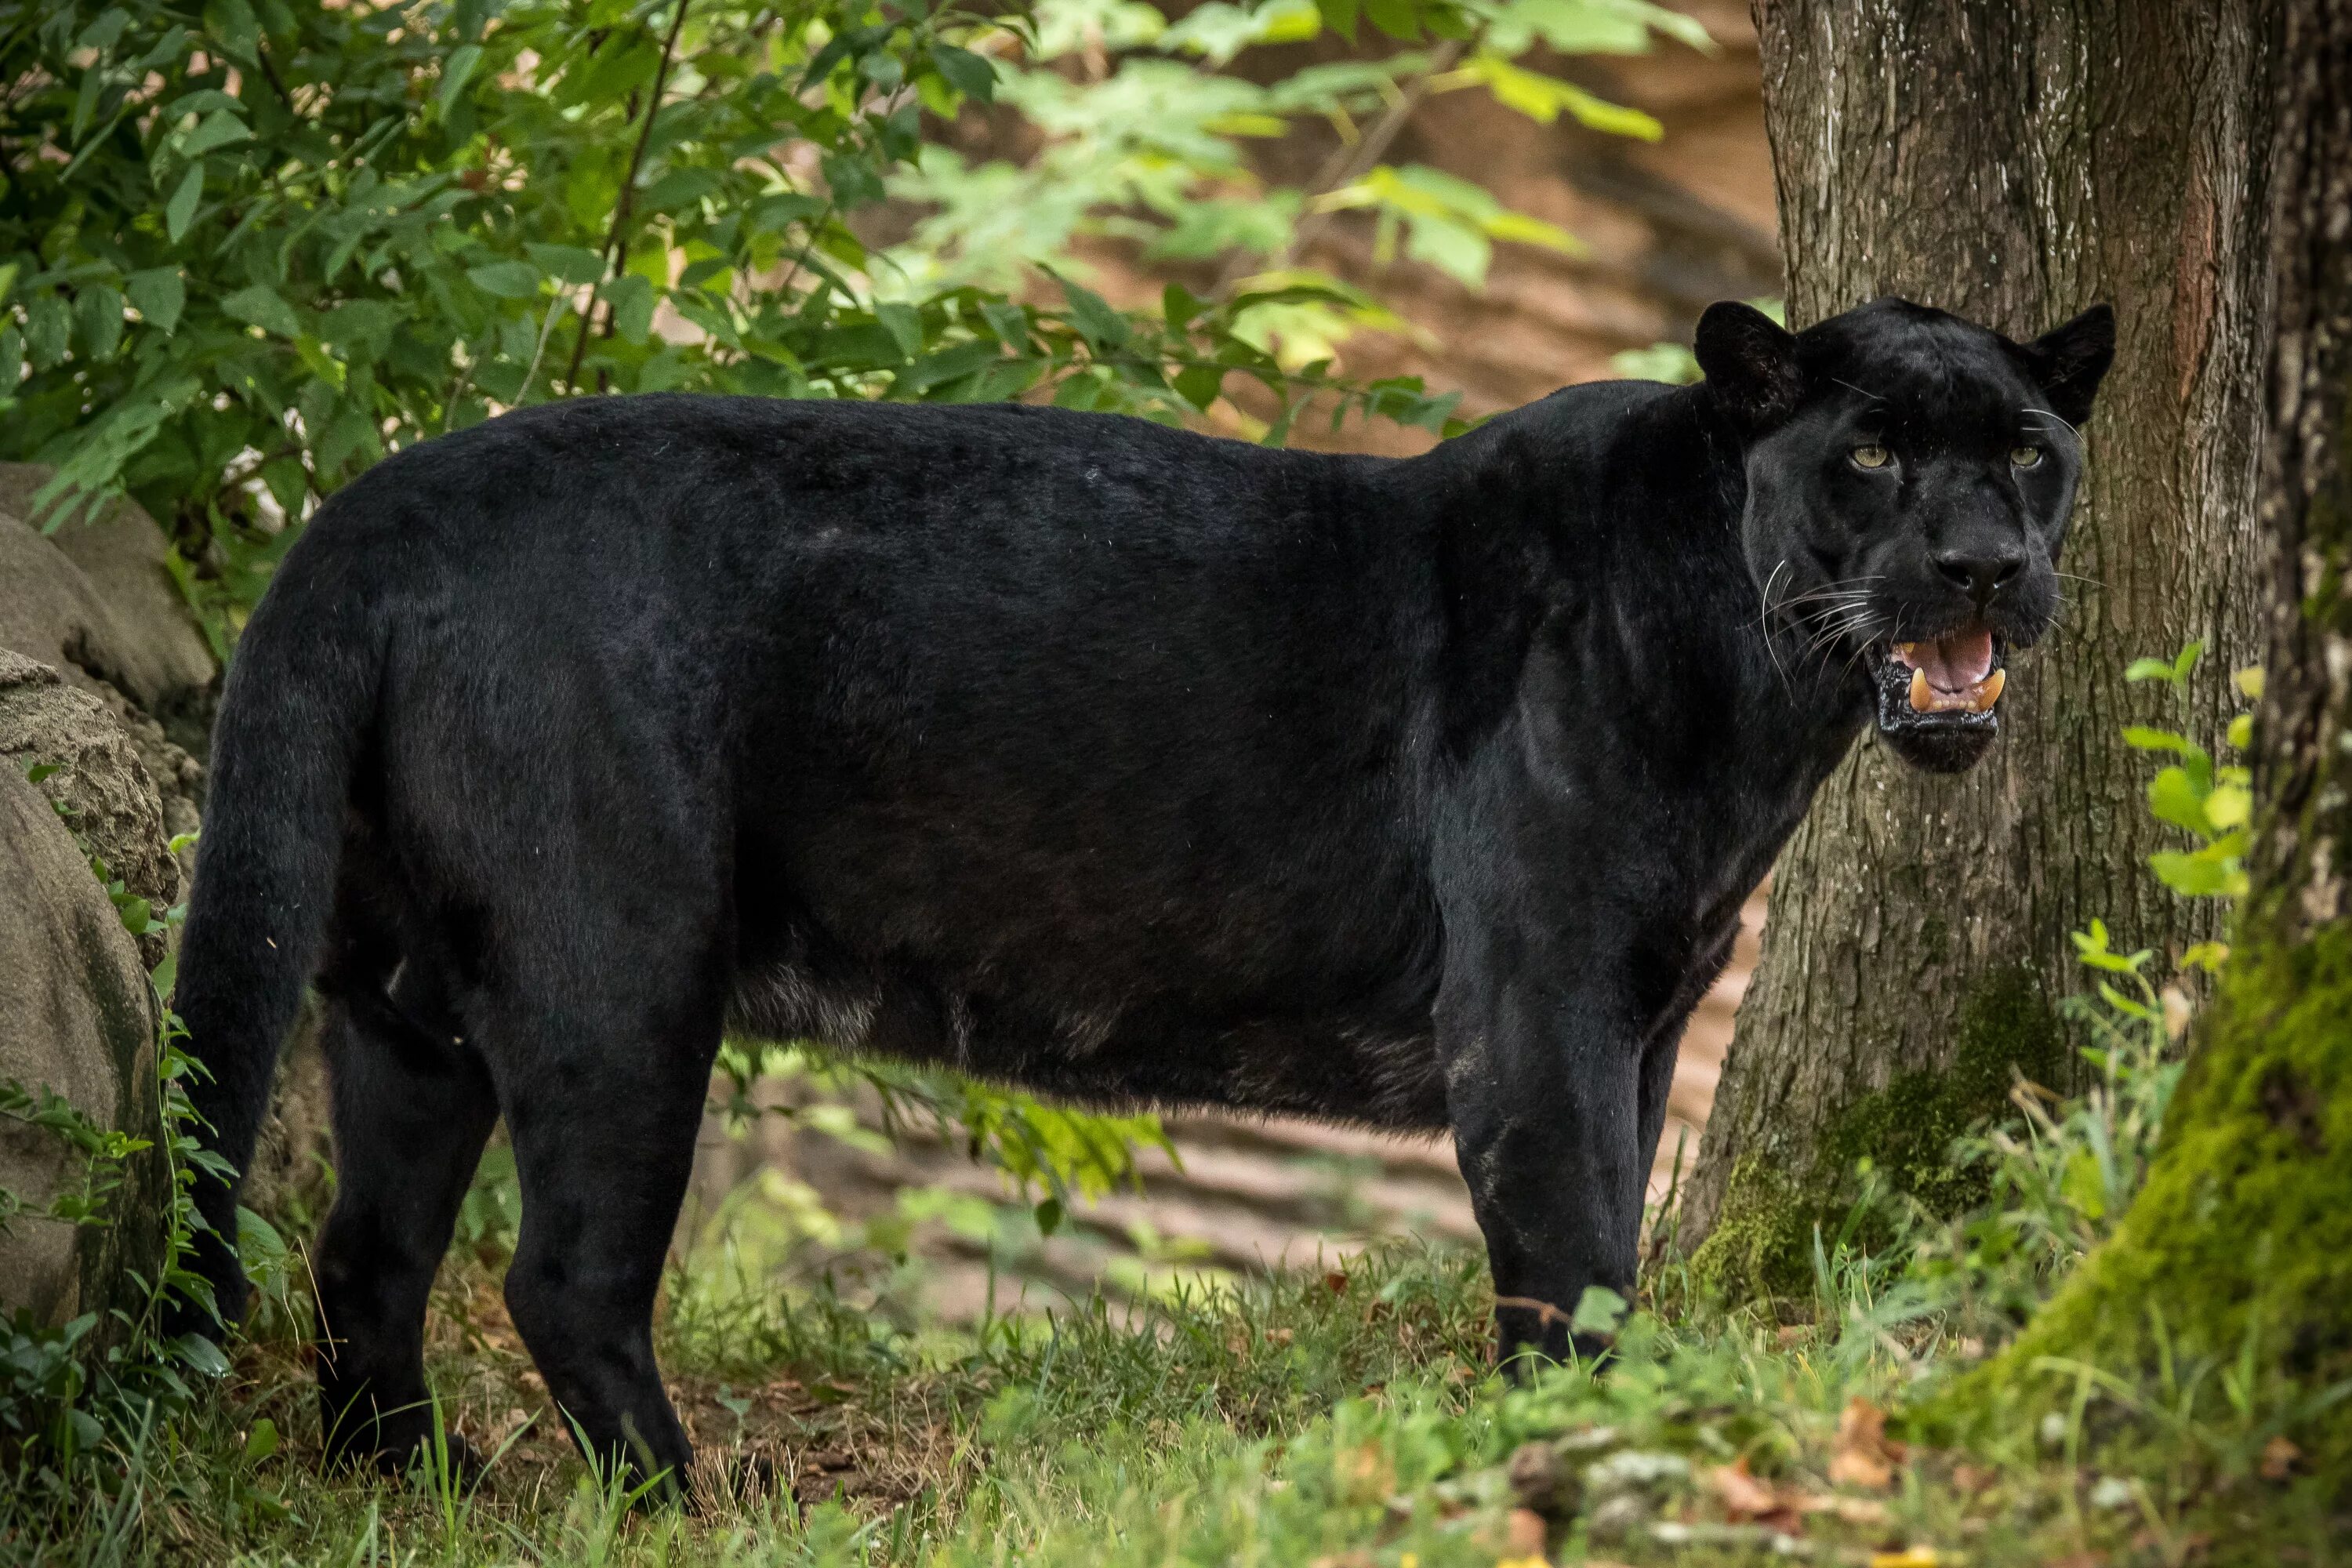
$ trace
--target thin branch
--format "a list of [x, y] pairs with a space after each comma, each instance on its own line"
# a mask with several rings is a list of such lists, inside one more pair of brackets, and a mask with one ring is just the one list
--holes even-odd
[[[1420, 75], [1388, 107], [1381, 118], [1357, 142], [1336, 148], [1309, 184], [1310, 200], [1346, 187], [1367, 174], [1378, 162], [1432, 90], [1433, 80], [1449, 71], [1468, 47], [1483, 39], [1484, 28], [1469, 41], [1442, 40]], [[1286, 246], [1262, 264], [1253, 264], [1246, 252], [1237, 252], [1228, 261], [1217, 282], [1217, 293], [1228, 293], [1245, 275], [1280, 270], [1291, 265], [1331, 221], [1330, 212], [1312, 212], [1296, 226]]]
[[[626, 226], [633, 213], [635, 189], [658, 115], [667, 74], [690, 0], [678, 0], [647, 99], [642, 126], [617, 197], [604, 250], [605, 276], [610, 279], [626, 238]], [[581, 315], [581, 324], [565, 377], [566, 387], [575, 395], [597, 299], [593, 291]]]
[[289, 111], [299, 114], [290, 93], [269, 57], [266, 44], [257, 40], [255, 47], [256, 59], [267, 79]]

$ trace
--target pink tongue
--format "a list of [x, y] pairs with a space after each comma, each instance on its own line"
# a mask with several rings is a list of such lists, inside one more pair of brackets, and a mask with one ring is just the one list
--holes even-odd
[[1967, 690], [1990, 675], [1992, 660], [1992, 640], [1990, 631], [1981, 628], [1955, 634], [1934, 642], [1915, 644], [1913, 655], [1916, 667], [1925, 671], [1932, 687], [1948, 694]]

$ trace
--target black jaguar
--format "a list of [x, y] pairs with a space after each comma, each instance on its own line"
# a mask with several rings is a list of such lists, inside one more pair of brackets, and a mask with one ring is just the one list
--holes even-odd
[[[419, 1346], [428, 1287], [486, 1136], [503, 1114], [520, 1170], [524, 1219], [506, 1299], [552, 1394], [593, 1449], [682, 1476], [689, 1450], [655, 1367], [648, 1322], [718, 1047], [728, 1031], [926, 1061], [1094, 1103], [1227, 1106], [1452, 1132], [1491, 1254], [1502, 1352], [1570, 1352], [1570, 1314], [1589, 1286], [1632, 1291], [1643, 1191], [1685, 1018], [1723, 963], [1740, 906], [1830, 771], [1866, 728], [1923, 768], [1964, 769], [1994, 741], [2010, 656], [2049, 626], [2086, 418], [2115, 340], [2104, 306], [2025, 344], [1934, 310], [1886, 300], [1791, 334], [1743, 305], [1710, 309], [1696, 337], [1705, 384], [1575, 386], [1406, 460], [1275, 450], [1124, 418], [1045, 409], [635, 395], [536, 405], [399, 453], [330, 500], [289, 554], [236, 649], [176, 997], [208, 1079], [194, 1097], [229, 1163], [249, 1158], [280, 1043], [311, 980], [327, 994], [340, 1190], [316, 1255], [326, 1419], [341, 1452], [398, 1461], [429, 1433]], [[233, 1320], [246, 1284], [228, 1249], [208, 1239], [198, 1260]], [[231, 1236], [232, 1186], [205, 1181], [202, 1211]]]

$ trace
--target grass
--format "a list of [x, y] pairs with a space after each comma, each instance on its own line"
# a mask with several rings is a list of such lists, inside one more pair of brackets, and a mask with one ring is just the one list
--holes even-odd
[[1485, 1275], [1473, 1258], [1411, 1247], [1129, 1309], [1102, 1303], [908, 1336], [823, 1294], [766, 1307], [713, 1306], [690, 1279], [676, 1281], [660, 1326], [671, 1386], [702, 1454], [694, 1513], [640, 1512], [586, 1471], [560, 1434], [480, 1261], [454, 1256], [436, 1300], [429, 1362], [452, 1425], [498, 1456], [480, 1489], [467, 1493], [427, 1463], [404, 1480], [321, 1474], [305, 1353], [283, 1322], [244, 1345], [231, 1376], [177, 1423], [118, 1435], [108, 1463], [67, 1488], [27, 1475], [0, 1505], [0, 1559], [10, 1563], [439, 1564], [1062, 1564], [1265, 1563], [1312, 1568], [1444, 1568], [1453, 1564], [1816, 1561], [1917, 1568], [1937, 1563], [2334, 1563], [2348, 1525], [2315, 1485], [2253, 1452], [2231, 1467], [2179, 1441], [2133, 1473], [2105, 1474], [2084, 1464], [2082, 1421], [1967, 1453], [1905, 1446], [1880, 1415], [1974, 1354], [1865, 1258], [1831, 1265], [1839, 1300], [1818, 1325], [1779, 1326], [1761, 1314], [1633, 1315], [1605, 1376], [1570, 1367], [1514, 1388], [1487, 1370]]
[[497, 1289], [512, 1206], [487, 1200], [442, 1271], [428, 1330], [428, 1365], [446, 1421], [495, 1460], [472, 1490], [429, 1460], [406, 1478], [322, 1474], [296, 1256], [268, 1236], [265, 1303], [226, 1375], [169, 1420], [117, 1417], [101, 1448], [72, 1465], [0, 1475], [0, 1564], [614, 1564], [1108, 1568], [1243, 1563], [1277, 1568], [1500, 1568], [1817, 1562], [1885, 1568], [2057, 1564], [2074, 1568], [2352, 1563], [2352, 1492], [2310, 1468], [2297, 1442], [2352, 1406], [2352, 1389], [2266, 1388], [2242, 1366], [2168, 1362], [2156, 1384], [2070, 1364], [2045, 1369], [2057, 1397], [2011, 1429], [1942, 1409], [2129, 1206], [2178, 1077], [2158, 1014], [2141, 1030], [2105, 1029], [2094, 1087], [2068, 1104], [2021, 1089], [2016, 1121], [1960, 1142], [1993, 1196], [1976, 1212], [1939, 1219], [1865, 1181], [1847, 1221], [1813, 1242], [1811, 1298], [1730, 1309], [1698, 1293], [1687, 1265], [1657, 1265], [1606, 1369], [1557, 1368], [1515, 1386], [1487, 1365], [1489, 1289], [1479, 1258], [1432, 1247], [1393, 1247], [1334, 1266], [991, 1318], [974, 1328], [917, 1327], [826, 1289], [746, 1289], [716, 1247], [674, 1274], [656, 1326], [668, 1384], [699, 1453], [692, 1512], [646, 1511], [585, 1469], [561, 1430]]

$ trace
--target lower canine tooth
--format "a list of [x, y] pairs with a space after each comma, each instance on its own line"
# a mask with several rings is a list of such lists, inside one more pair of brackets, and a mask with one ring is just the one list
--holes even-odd
[[1935, 706], [1927, 676], [1924, 668], [1915, 668], [1910, 684], [1908, 696], [1910, 707], [1916, 711], [1927, 712]]

